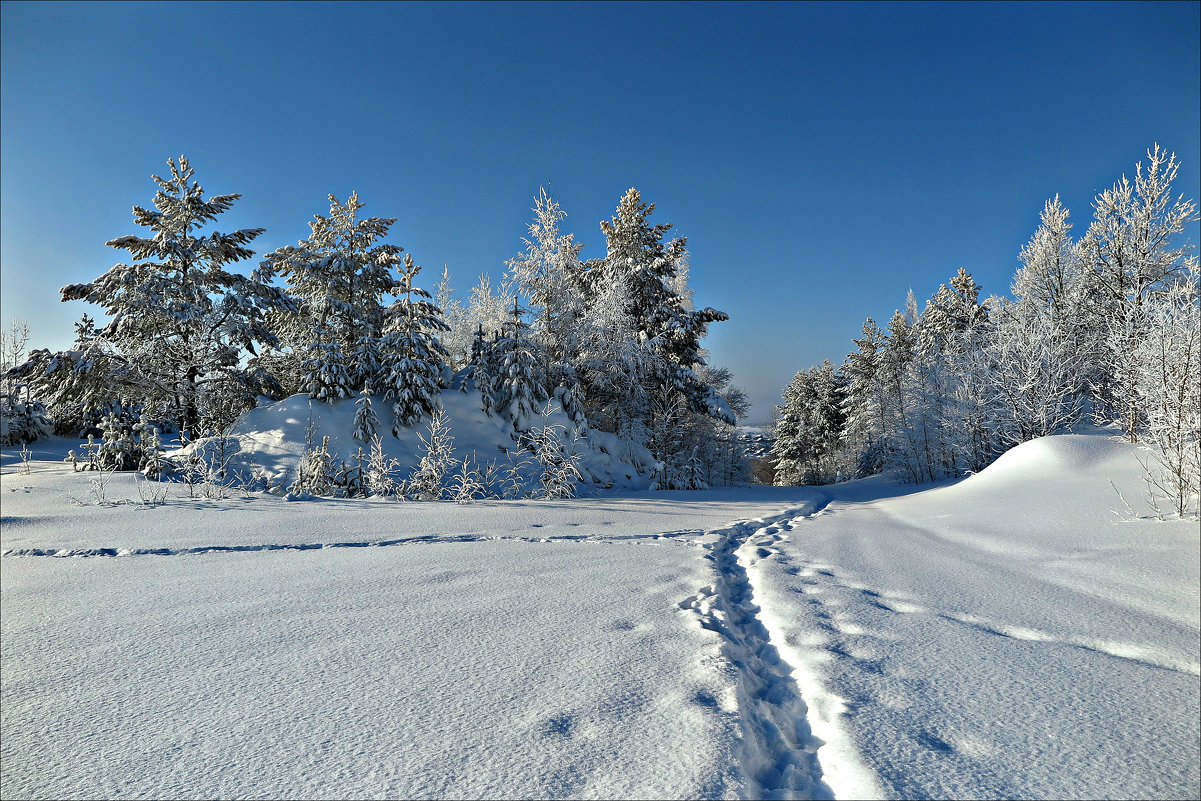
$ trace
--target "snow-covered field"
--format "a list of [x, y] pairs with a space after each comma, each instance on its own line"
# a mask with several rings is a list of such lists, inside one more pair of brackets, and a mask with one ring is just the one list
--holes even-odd
[[[116, 475], [105, 492], [109, 505], [88, 504], [90, 479], [56, 461], [74, 442], [41, 442], [28, 475], [6, 449], [1, 479], [0, 796], [17, 797], [1198, 797], [1199, 736], [1199, 538], [1196, 522], [1156, 522], [1143, 510], [1134, 448], [1098, 435], [1047, 438], [1023, 445], [977, 476], [932, 490], [869, 480], [823, 489], [755, 488], [619, 495], [567, 501], [490, 501], [471, 504], [346, 500], [291, 502], [263, 494], [194, 501], [177, 485], [164, 505], [142, 507], [132, 475]], [[1136, 508], [1134, 517], [1120, 504], [1110, 479]]]

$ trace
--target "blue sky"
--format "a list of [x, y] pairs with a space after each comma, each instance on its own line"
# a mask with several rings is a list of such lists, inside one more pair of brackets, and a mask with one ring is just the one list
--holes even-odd
[[942, 4], [623, 4], [17, 3], [2, 4], [2, 121], [0, 125], [0, 318], [29, 320], [33, 346], [65, 347], [85, 304], [58, 302], [60, 285], [92, 279], [123, 258], [103, 242], [135, 231], [129, 207], [149, 204], [166, 158], [186, 153], [209, 192], [243, 194], [220, 228], [265, 227], [259, 254], [306, 237], [311, 214], [328, 212], [327, 195], [357, 191], [371, 214], [398, 217], [391, 240], [413, 254], [430, 289], [445, 263], [462, 294], [486, 271], [497, 277], [519, 248], [537, 188], [547, 186], [568, 213], [565, 225], [594, 257], [605, 251], [598, 224], [632, 185], [688, 240], [696, 301], [731, 314], [706, 340], [714, 363], [730, 367], [755, 402], [752, 421], [764, 420], [795, 370], [846, 355], [866, 316], [887, 319], [911, 287], [922, 300], [963, 265], [989, 293], [1006, 294], [1020, 247], [1033, 233], [1043, 201], [1059, 192], [1083, 234], [1094, 195], [1128, 172], [1154, 141], [1177, 152], [1183, 163], [1178, 191], [1198, 199], [1201, 123], [1198, 3]]

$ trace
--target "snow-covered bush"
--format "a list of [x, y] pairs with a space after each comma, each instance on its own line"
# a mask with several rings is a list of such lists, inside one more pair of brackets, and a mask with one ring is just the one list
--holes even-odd
[[428, 429], [428, 435], [418, 434], [425, 451], [408, 483], [408, 494], [419, 500], [440, 500], [446, 491], [446, 478], [454, 464], [453, 456], [454, 438], [444, 411], [439, 407], [431, 417]]
[[461, 465], [451, 480], [449, 489], [451, 499], [460, 504], [469, 503], [484, 496], [485, 489], [480, 471], [474, 460], [469, 457], [464, 457]]
[[371, 439], [369, 456], [365, 465], [363, 475], [365, 493], [371, 496], [394, 497], [404, 495], [403, 483], [399, 478], [400, 466], [399, 461], [385, 454], [381, 437], [377, 434]]
[[551, 416], [557, 409], [550, 404], [543, 410], [543, 425], [529, 434], [529, 441], [537, 464], [541, 490], [540, 498], [570, 498], [576, 495], [578, 484], [582, 477], [579, 466], [582, 456], [577, 447], [579, 435], [575, 432], [570, 440], [566, 439], [567, 429], [565, 425], [551, 422]]
[[22, 389], [0, 396], [0, 445], [9, 445], [29, 443], [53, 434], [54, 426], [49, 417], [46, 408], [42, 403], [29, 400]]
[[289, 488], [289, 494], [293, 496], [309, 495], [314, 496], [330, 495], [335, 485], [332, 460], [329, 451], [329, 436], [324, 436], [319, 447], [309, 447], [299, 466], [297, 478]]

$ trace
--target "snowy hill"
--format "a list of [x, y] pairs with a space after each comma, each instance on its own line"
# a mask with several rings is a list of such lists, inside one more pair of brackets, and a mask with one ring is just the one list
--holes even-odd
[[[319, 446], [324, 436], [329, 438], [329, 452], [334, 462], [352, 463], [360, 447], [367, 454], [371, 446], [354, 439], [355, 400], [346, 398], [329, 405], [300, 394], [275, 402], [266, 402], [242, 416], [232, 430], [231, 469], [250, 475], [256, 467], [277, 487], [286, 487], [296, 476], [308, 445]], [[446, 390], [440, 396], [454, 442], [453, 459], [458, 465], [467, 457], [482, 468], [492, 462], [502, 469], [531, 455], [516, 443], [512, 426], [498, 416], [484, 414], [478, 394]], [[574, 444], [581, 454], [579, 466], [583, 479], [582, 492], [610, 489], [640, 490], [649, 486], [655, 463], [648, 451], [601, 431], [590, 431]], [[428, 419], [403, 430], [399, 439], [390, 433], [390, 406], [381, 400], [376, 405], [384, 454], [398, 461], [398, 472], [405, 476], [416, 467], [426, 451], [420, 437], [429, 438]], [[565, 432], [575, 431], [566, 415], [557, 410], [544, 421], [539, 418], [534, 428], [547, 424], [562, 426]], [[199, 445], [210, 455], [217, 444], [209, 440]]]

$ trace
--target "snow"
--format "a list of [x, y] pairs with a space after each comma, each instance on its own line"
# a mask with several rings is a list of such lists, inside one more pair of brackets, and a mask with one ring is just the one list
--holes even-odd
[[[161, 506], [143, 506], [132, 474], [113, 475], [101, 506], [88, 493], [94, 474], [72, 472], [58, 461], [74, 441], [40, 441], [27, 475], [11, 450], [2, 454], [0, 543], [0, 797], [1198, 797], [1201, 556], [1195, 522], [1156, 522], [1142, 499], [1138, 449], [1098, 433], [1033, 440], [963, 482], [915, 488], [874, 479], [821, 488], [733, 488], [700, 492], [625, 491], [569, 501], [490, 501], [468, 504], [330, 499], [294, 503], [262, 492], [194, 500], [177, 484]], [[296, 455], [292, 431], [307, 426], [307, 404], [258, 434], [256, 460], [277, 447], [280, 470]], [[461, 443], [484, 439], [460, 423]], [[1127, 513], [1110, 480], [1135, 508]]]

